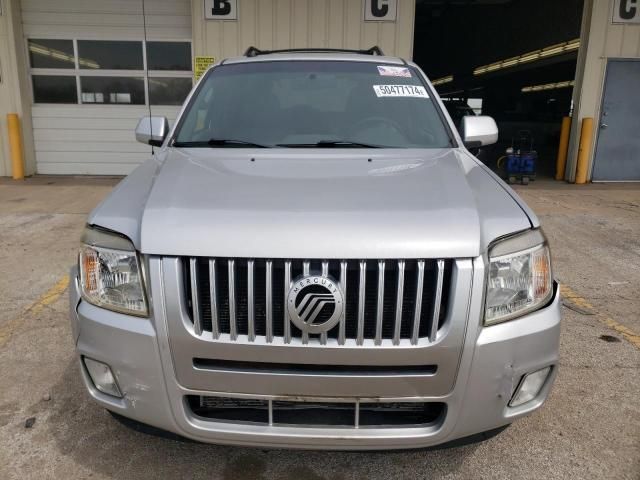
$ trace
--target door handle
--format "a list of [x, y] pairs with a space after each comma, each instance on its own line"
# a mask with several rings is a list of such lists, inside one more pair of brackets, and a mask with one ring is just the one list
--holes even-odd
[[602, 123], [600, 126], [601, 129], [605, 129], [608, 128], [609, 125], [605, 123]]

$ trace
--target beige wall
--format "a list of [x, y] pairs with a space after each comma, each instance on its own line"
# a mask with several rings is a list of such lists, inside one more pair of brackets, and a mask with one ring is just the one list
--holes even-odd
[[[606, 70], [607, 60], [614, 58], [640, 58], [640, 24], [612, 24], [613, 0], [585, 0], [585, 15], [583, 21], [583, 28], [574, 97], [574, 112], [566, 179], [574, 181], [580, 133], [580, 127], [583, 117], [593, 117], [598, 126]], [[589, 177], [590, 179], [599, 128], [595, 128], [590, 161]]]
[[249, 45], [264, 49], [273, 49], [309, 47], [351, 48], [356, 49], [379, 45], [386, 55], [397, 55], [408, 59], [412, 58], [414, 25], [415, 0], [398, 0], [397, 22], [363, 22], [363, 0], [238, 0], [238, 21], [204, 20], [204, 0], [192, 0], [194, 55], [214, 56], [216, 60], [242, 54]]
[[25, 173], [29, 175], [35, 173], [35, 162], [31, 124], [31, 103], [27, 88], [29, 79], [26, 73], [24, 46], [20, 13], [20, 8], [17, 0], [0, 0], [2, 7], [2, 15], [0, 15], [0, 164], [0, 176], [8, 176], [12, 174], [6, 117], [7, 113], [17, 113], [21, 119], [25, 157]]

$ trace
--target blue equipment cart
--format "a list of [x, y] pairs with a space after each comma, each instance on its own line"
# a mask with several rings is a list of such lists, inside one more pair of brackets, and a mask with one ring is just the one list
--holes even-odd
[[537, 152], [533, 149], [533, 138], [530, 131], [526, 130], [520, 130], [517, 139], [512, 140], [512, 146], [506, 150], [506, 156], [500, 159], [506, 161], [505, 170], [507, 179], [510, 184], [519, 183], [526, 185], [536, 177], [536, 167], [538, 156]]

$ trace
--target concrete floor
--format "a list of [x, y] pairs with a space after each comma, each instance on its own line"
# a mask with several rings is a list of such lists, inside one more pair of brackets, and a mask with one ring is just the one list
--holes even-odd
[[[108, 193], [117, 180], [105, 179], [39, 177], [20, 183], [0, 179], [0, 413], [0, 478], [7, 478], [154, 478], [290, 479], [405, 478], [571, 478], [640, 479], [640, 227], [640, 185], [603, 185], [573, 186], [545, 181], [517, 189], [540, 216], [553, 248], [556, 277], [569, 288], [569, 308], [564, 308], [561, 370], [554, 390], [545, 408], [484, 443], [442, 450], [379, 453], [347, 453], [268, 451], [197, 444], [152, 436], [126, 427], [89, 401], [80, 381], [69, 332], [64, 277], [75, 258], [78, 239], [88, 212]], [[26, 419], [36, 419], [31, 428], [25, 428]]]

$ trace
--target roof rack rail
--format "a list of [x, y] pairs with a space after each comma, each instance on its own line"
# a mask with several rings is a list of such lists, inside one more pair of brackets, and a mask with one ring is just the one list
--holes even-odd
[[302, 53], [306, 52], [317, 53], [328, 53], [332, 52], [347, 53], [353, 53], [367, 55], [372, 55], [383, 56], [384, 54], [379, 46], [374, 46], [368, 49], [347, 49], [325, 48], [297, 48], [273, 50], [261, 50], [253, 46], [251, 46], [245, 51], [244, 56], [249, 57], [255, 57], [261, 55], [276, 53]]

